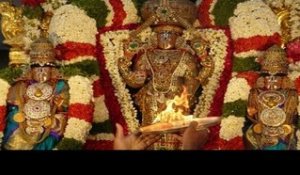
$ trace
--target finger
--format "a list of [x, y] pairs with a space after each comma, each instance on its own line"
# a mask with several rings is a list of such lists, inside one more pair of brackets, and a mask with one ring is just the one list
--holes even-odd
[[119, 138], [123, 138], [124, 136], [123, 128], [120, 124], [116, 123], [116, 137]]
[[199, 124], [195, 121], [194, 121], [190, 123], [189, 128], [195, 130], [196, 130], [196, 129], [198, 125]]

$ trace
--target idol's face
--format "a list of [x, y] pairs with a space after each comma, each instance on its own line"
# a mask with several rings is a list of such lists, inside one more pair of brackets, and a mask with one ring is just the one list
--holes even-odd
[[166, 31], [162, 31], [158, 32], [157, 36], [158, 46], [159, 49], [171, 49], [175, 48], [176, 42], [176, 40], [178, 36], [179, 35], [175, 32], [171, 31], [164, 30]]
[[268, 76], [265, 76], [264, 82], [265, 84], [265, 88], [271, 90], [276, 90], [281, 88], [282, 86], [283, 81], [283, 77], [281, 76], [272, 75]]
[[41, 83], [42, 82], [48, 81], [50, 79], [51, 75], [51, 67], [33, 67], [32, 70], [32, 75], [34, 80]]

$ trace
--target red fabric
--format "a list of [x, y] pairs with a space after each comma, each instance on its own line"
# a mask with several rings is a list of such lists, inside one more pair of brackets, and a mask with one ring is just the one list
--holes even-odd
[[259, 74], [257, 72], [253, 71], [248, 71], [246, 72], [242, 72], [237, 75], [238, 78], [245, 78], [247, 81], [249, 85], [249, 86], [254, 87], [259, 76]]
[[80, 56], [96, 56], [96, 48], [92, 44], [84, 43], [71, 42], [67, 42], [63, 44], [61, 44], [56, 46], [56, 56], [58, 60], [64, 60], [69, 61], [76, 58]]
[[88, 104], [88, 105], [81, 104], [75, 103], [77, 104], [71, 104], [68, 109], [68, 117], [71, 118], [75, 118], [85, 120], [87, 122], [91, 123], [93, 119], [94, 108], [93, 105]]
[[291, 41], [288, 45], [287, 43], [287, 56], [293, 60], [293, 62], [295, 62], [300, 61], [300, 38], [297, 38], [297, 39], [292, 42]]
[[35, 7], [40, 5], [40, 4], [45, 2], [47, 0], [21, 0], [21, 3], [28, 6]]
[[278, 44], [278, 46], [281, 42], [281, 38], [280, 34], [276, 33], [274, 35], [270, 36], [255, 36], [248, 38], [240, 38], [234, 41], [234, 48], [236, 53], [246, 52], [252, 50], [262, 51], [265, 50], [271, 46], [275, 44]]
[[84, 149], [87, 150], [113, 150], [113, 141], [99, 140], [101, 141], [91, 140], [87, 140], [84, 146]]
[[213, 0], [203, 0], [199, 6], [198, 9], [199, 13], [198, 11], [198, 19], [200, 23], [202, 28], [207, 28], [215, 26], [213, 25], [211, 20], [210, 17], [209, 11], [210, 7], [212, 4]]
[[121, 27], [123, 24], [123, 22], [127, 15], [123, 7], [124, 7], [123, 2], [120, 0], [109, 0], [110, 3], [113, 9], [114, 13], [113, 22], [112, 26], [117, 27]]
[[93, 82], [93, 87], [94, 97], [99, 97], [103, 95], [104, 94], [104, 90], [100, 81], [100, 79], [97, 80]]
[[300, 77], [298, 77], [295, 81], [295, 85], [299, 96], [300, 94]]
[[6, 120], [5, 117], [6, 119], [6, 114], [7, 110], [6, 106], [0, 106], [0, 132], [4, 131], [6, 124]]

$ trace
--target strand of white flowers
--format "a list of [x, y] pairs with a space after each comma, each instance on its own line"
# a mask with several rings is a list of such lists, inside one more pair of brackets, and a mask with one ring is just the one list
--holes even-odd
[[65, 60], [61, 61], [61, 64], [64, 65], [69, 65], [85, 61], [89, 60], [93, 61], [94, 60], [96, 61], [97, 60], [96, 57], [92, 56], [79, 56], [70, 60]]
[[217, 2], [217, 0], [213, 0], [211, 4], [210, 3], [209, 13], [209, 17], [212, 25], [215, 25], [215, 17], [212, 12], [213, 12], [214, 9]]
[[0, 106], [6, 106], [7, 97], [9, 90], [10, 86], [8, 82], [0, 78]]
[[80, 76], [72, 76], [68, 81], [69, 86], [70, 100], [70, 104], [80, 103], [81, 104], [90, 104], [90, 103], [93, 98], [93, 90], [91, 81], [88, 78]]
[[252, 0], [254, 1], [249, 1], [243, 2], [238, 4], [237, 7], [234, 12], [234, 16], [229, 19], [229, 23], [232, 36], [233, 40], [237, 40], [239, 38], [250, 38], [250, 37], [258, 35], [263, 36], [271, 36], [276, 32], [280, 34], [281, 32], [280, 25], [278, 24], [276, 15], [273, 12], [270, 7], [260, 0]]
[[240, 99], [243, 100], [247, 100], [249, 95], [250, 90], [251, 88], [246, 79], [242, 78], [233, 77], [230, 81], [228, 85], [228, 89], [225, 94], [224, 99], [224, 103], [228, 103], [236, 101]]
[[25, 45], [24, 49], [27, 50], [29, 49], [33, 41], [40, 37], [41, 32], [39, 28], [41, 23], [40, 22], [39, 20], [35, 19], [30, 19], [24, 16], [23, 15], [24, 26], [25, 36], [24, 34], [23, 40]]
[[113, 20], [115, 13], [111, 4], [109, 1], [110, 0], [104, 0], [105, 3], [109, 12], [108, 13], [106, 19], [106, 25], [104, 26], [111, 26], [113, 24]]
[[63, 5], [65, 5], [67, 2], [67, 0], [48, 0], [40, 5], [42, 6], [42, 7], [45, 12], [52, 12], [52, 14], [55, 10], [56, 9]]
[[245, 121], [245, 118], [243, 117], [239, 117], [232, 115], [231, 115], [227, 117], [223, 119], [222, 119], [221, 123], [220, 134], [220, 138], [221, 138], [228, 141], [232, 139], [237, 137], [241, 137], [243, 136], [243, 132], [242, 129], [244, 125]]
[[89, 135], [87, 139], [90, 140], [101, 141], [105, 140], [106, 141], [113, 141], [115, 137], [114, 138], [114, 134], [108, 133], [110, 134], [104, 133], [106, 134], [102, 133], [101, 134], [91, 135]]
[[139, 23], [140, 22], [140, 18], [137, 14], [138, 12], [133, 2], [134, 1], [128, 0], [122, 0], [124, 10], [126, 13], [126, 17], [123, 22], [123, 25]]
[[292, 40], [296, 38], [300, 37], [300, 0], [295, 0], [295, 1], [291, 7], [292, 7], [290, 14], [290, 18], [289, 21], [291, 25], [291, 38]]
[[264, 52], [262, 51], [252, 50], [250, 50], [246, 52], [242, 52], [238, 53], [234, 52], [234, 56], [240, 58], [245, 58], [254, 57], [258, 57], [262, 56]]
[[84, 120], [79, 119], [71, 117], [72, 118], [69, 118], [67, 126], [65, 131], [64, 136], [66, 138], [74, 139], [83, 143], [85, 143], [89, 132], [92, 127], [91, 123], [87, 122]]
[[65, 42], [70, 41], [82, 43], [88, 43], [96, 46], [96, 38], [97, 30], [96, 23], [95, 19], [89, 17], [84, 10], [79, 9], [78, 7], [70, 4], [61, 7], [56, 10], [55, 11], [49, 26], [49, 36], [53, 42], [54, 46], [65, 43]]
[[122, 55], [123, 57], [122, 44], [122, 40], [127, 39], [129, 36], [129, 31], [127, 30], [121, 30], [119, 31], [113, 31], [107, 32], [101, 35], [101, 41], [100, 41], [104, 49], [103, 50], [104, 55], [106, 60], [106, 69], [108, 70], [111, 80], [112, 78], [112, 83], [115, 89], [115, 94], [121, 107], [121, 111], [126, 121], [128, 128], [130, 132], [135, 132], [138, 127], [138, 122], [136, 118], [138, 112], [134, 109], [133, 102], [124, 82], [123, 82], [118, 70], [118, 60]]
[[203, 38], [207, 39], [210, 44], [211, 48], [210, 49], [210, 55], [214, 61], [215, 62], [215, 66], [214, 71], [212, 75], [208, 80], [208, 81], [207, 85], [203, 87], [202, 95], [199, 98], [199, 102], [195, 109], [194, 115], [197, 117], [207, 117], [207, 116], [210, 111], [210, 107], [213, 101], [214, 96], [219, 85], [220, 78], [224, 68], [225, 59], [227, 54], [228, 39], [224, 32], [225, 31], [220, 30], [206, 29], [204, 30], [199, 30], [200, 34]]
[[109, 119], [109, 113], [104, 101], [105, 97], [103, 94], [102, 96], [98, 97], [95, 98], [94, 102], [95, 106], [94, 109], [93, 122], [96, 123], [100, 123], [105, 121]]

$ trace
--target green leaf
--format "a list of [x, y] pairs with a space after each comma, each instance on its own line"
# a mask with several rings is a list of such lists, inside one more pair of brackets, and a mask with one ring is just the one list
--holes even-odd
[[242, 58], [234, 57], [233, 60], [233, 71], [236, 72], [253, 71], [259, 71], [260, 69], [260, 65], [259, 63], [255, 61], [255, 57]]
[[74, 139], [67, 138], [63, 138], [58, 144], [56, 147], [58, 150], [82, 150], [83, 144], [83, 143]]
[[247, 112], [247, 101], [242, 100], [238, 100], [233, 102], [227, 103], [225, 103], [223, 107], [223, 112], [222, 116], [225, 117], [229, 117], [227, 116], [233, 115], [242, 117], [246, 116]]
[[8, 68], [1, 69], [0, 72], [0, 78], [5, 80], [10, 84], [12, 84], [15, 80], [16, 79], [20, 77], [22, 75], [23, 71], [21, 68], [16, 68], [6, 67]]
[[90, 132], [90, 134], [95, 135], [95, 134], [104, 133], [111, 133], [113, 132], [113, 128], [111, 122], [108, 120], [105, 121], [101, 123], [94, 123], [92, 124], [92, 128]]
[[98, 62], [95, 60], [86, 60], [81, 62], [68, 65], [60, 67], [60, 71], [64, 76], [69, 77], [77, 75], [88, 77], [92, 76], [93, 75], [99, 75], [99, 69]]

